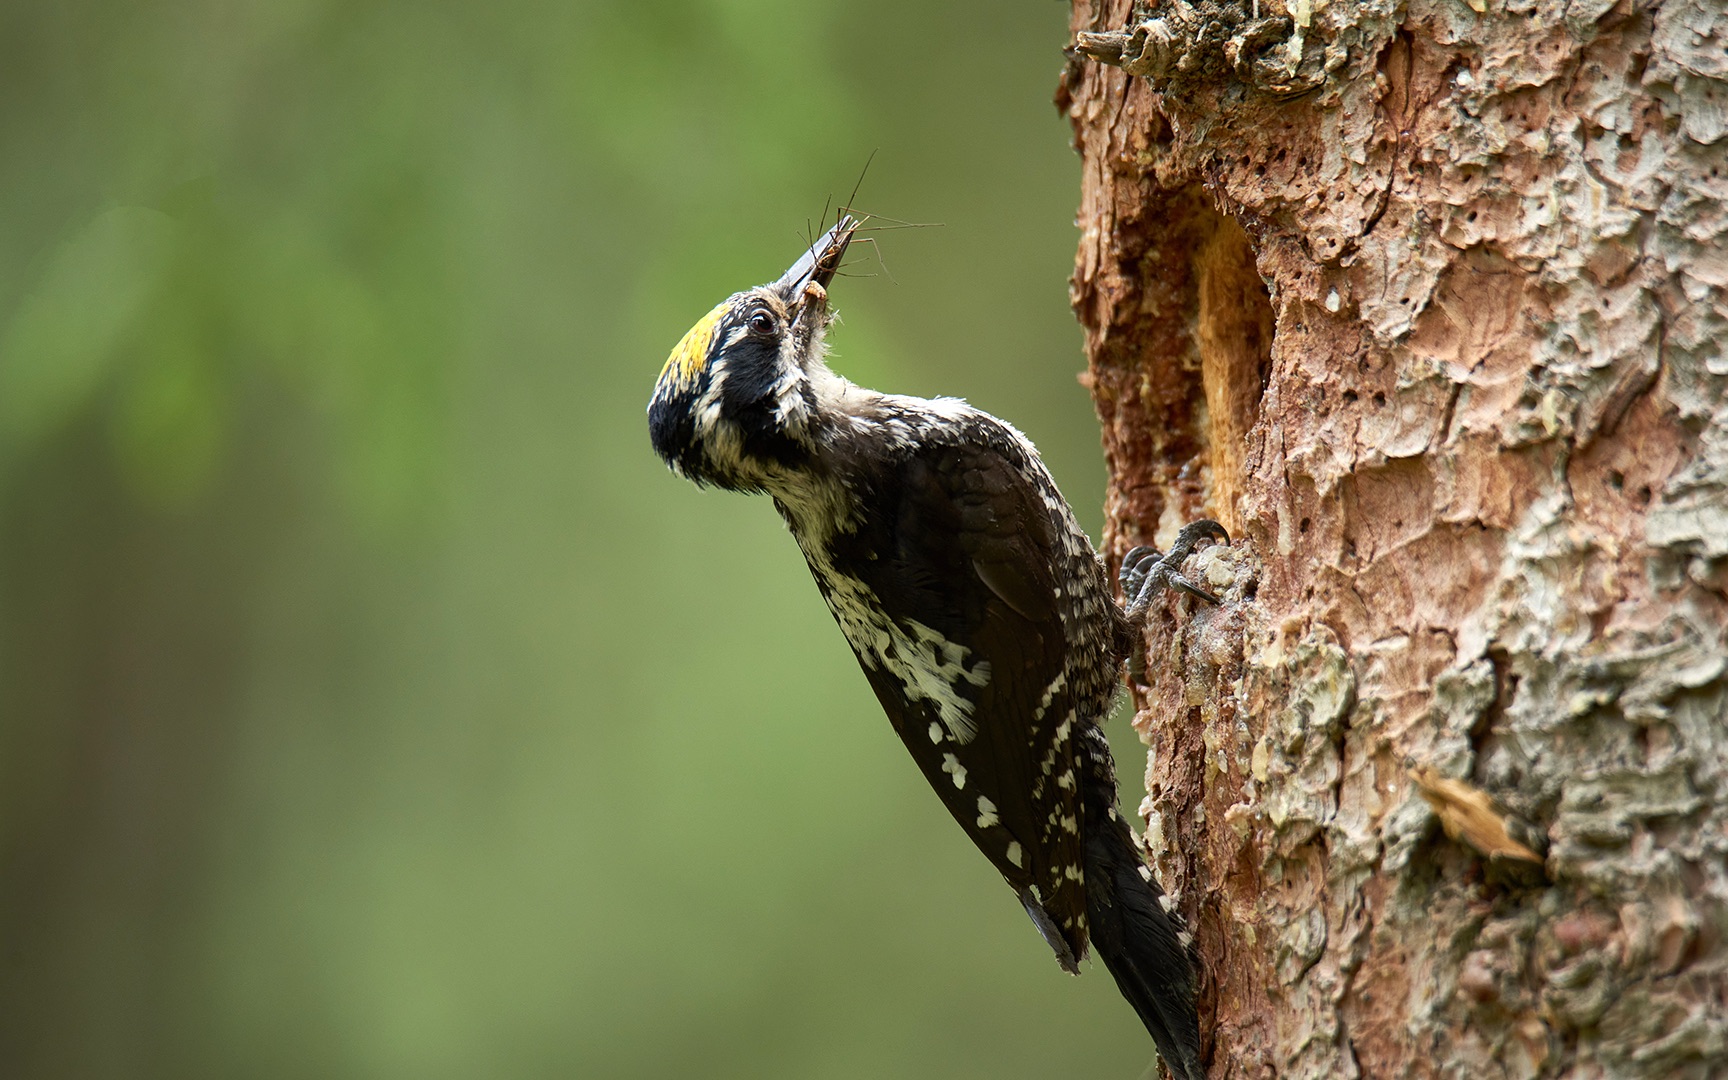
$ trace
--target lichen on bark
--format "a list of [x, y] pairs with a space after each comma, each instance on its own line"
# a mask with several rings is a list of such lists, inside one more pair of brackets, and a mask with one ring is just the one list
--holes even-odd
[[[1238, 541], [1198, 557], [1226, 604], [1204, 611], [1182, 598], [1148, 628], [1154, 684], [1136, 692], [1137, 726], [1149, 744], [1147, 830], [1160, 873], [1197, 927], [1213, 1076], [1707, 1076], [1728, 1073], [1728, 272], [1728, 16], [1718, 4], [1645, 0], [1075, 1], [1071, 25], [1079, 45], [1058, 89], [1082, 159], [1081, 240], [1072, 286], [1112, 478], [1105, 545], [1114, 554], [1202, 515], [1220, 518]], [[1475, 791], [1544, 862], [1492, 857], [1444, 833], [1411, 768]]]

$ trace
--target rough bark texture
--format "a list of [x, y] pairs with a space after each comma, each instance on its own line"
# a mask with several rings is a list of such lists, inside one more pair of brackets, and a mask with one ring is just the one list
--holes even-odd
[[[1149, 744], [1148, 834], [1161, 876], [1195, 924], [1204, 965], [1203, 1020], [1215, 1077], [1702, 1077], [1728, 1071], [1728, 351], [1728, 18], [1718, 0], [1201, 1], [1075, 0], [1072, 27], [1102, 63], [1077, 55], [1059, 89], [1085, 165], [1074, 290], [1111, 473], [1108, 550], [1168, 539], [1181, 521], [1215, 515], [1239, 540], [1197, 564], [1227, 599], [1217, 610], [1175, 600], [1147, 631], [1152, 685], [1136, 695], [1137, 725]], [[1457, 819], [1459, 791], [1493, 798], [1487, 820], [1544, 857], [1540, 864], [1486, 855], [1481, 834], [1447, 835], [1435, 805]], [[1465, 782], [1422, 792], [1411, 769]]]

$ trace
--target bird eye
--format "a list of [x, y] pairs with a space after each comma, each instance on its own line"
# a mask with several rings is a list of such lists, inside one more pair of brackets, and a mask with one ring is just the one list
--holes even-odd
[[772, 313], [765, 309], [758, 309], [750, 315], [747, 326], [750, 332], [756, 335], [766, 337], [772, 336], [776, 329], [776, 320]]

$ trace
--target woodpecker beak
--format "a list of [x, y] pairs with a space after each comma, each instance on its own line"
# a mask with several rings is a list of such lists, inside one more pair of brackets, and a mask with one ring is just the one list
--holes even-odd
[[843, 215], [837, 223], [813, 244], [774, 286], [786, 299], [788, 307], [795, 311], [793, 331], [800, 355], [807, 355], [819, 331], [827, 324], [827, 288], [839, 268], [843, 255], [860, 224], [849, 215]]
[[849, 215], [845, 215], [810, 247], [774, 286], [796, 304], [805, 295], [807, 285], [815, 284], [823, 294], [838, 270], [842, 258], [853, 236], [860, 224]]

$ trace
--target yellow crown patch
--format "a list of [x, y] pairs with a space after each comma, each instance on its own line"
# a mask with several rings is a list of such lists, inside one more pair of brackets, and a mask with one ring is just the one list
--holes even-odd
[[663, 381], [675, 372], [678, 383], [683, 384], [691, 383], [707, 363], [709, 352], [717, 326], [730, 305], [729, 300], [718, 305], [695, 324], [684, 336], [672, 351], [659, 377]]

